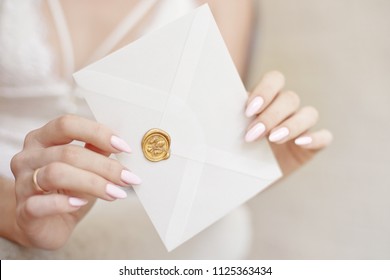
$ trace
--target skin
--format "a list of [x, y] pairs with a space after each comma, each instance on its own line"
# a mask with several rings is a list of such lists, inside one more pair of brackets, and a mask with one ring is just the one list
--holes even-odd
[[[129, 184], [121, 179], [121, 172], [127, 169], [117, 161], [106, 157], [113, 153], [125, 152], [127, 149], [119, 149], [112, 145], [111, 140], [115, 134], [111, 129], [95, 122], [75, 116], [62, 116], [31, 132], [26, 136], [23, 149], [13, 159], [10, 165], [16, 180], [0, 179], [0, 211], [3, 215], [0, 221], [0, 235], [24, 246], [48, 249], [55, 249], [63, 246], [77, 224], [87, 213], [97, 198], [112, 201], [117, 199], [107, 192], [107, 183], [123, 187]], [[288, 129], [289, 133], [286, 137], [270, 144], [285, 176], [303, 165], [319, 151], [331, 143], [332, 135], [328, 130], [311, 131], [318, 118], [318, 111], [312, 107], [299, 107], [299, 96], [292, 91], [284, 90], [285, 78], [280, 72], [272, 71], [263, 76], [257, 86], [249, 94], [246, 111], [256, 97], [263, 98], [263, 105], [251, 113], [248, 120], [248, 132], [259, 123], [263, 123], [266, 131], [251, 141], [258, 141], [264, 138], [269, 138], [272, 133], [283, 127]], [[237, 68], [244, 79], [247, 66], [248, 52], [254, 16], [252, 1], [215, 0], [208, 1]], [[80, 1], [68, 0], [63, 2], [65, 15], [75, 14], [74, 20], [69, 23], [71, 35], [75, 43], [75, 64], [78, 69], [86, 64], [86, 54], [90, 52], [96, 43], [91, 44], [87, 42], [99, 42], [100, 38], [89, 38], [93, 33], [87, 27], [94, 28], [102, 23], [107, 31], [115, 25], [108, 13], [103, 13], [112, 2], [100, 0], [91, 5], [90, 0]], [[77, 17], [77, 11], [81, 10], [83, 5], [97, 8], [88, 10], [91, 16], [87, 18]], [[309, 136], [312, 141], [309, 145], [295, 145], [295, 139], [302, 136]], [[85, 147], [78, 147], [70, 144], [74, 139], [85, 143]], [[118, 47], [132, 40], [133, 34], [128, 34]], [[55, 36], [51, 34], [52, 46], [59, 53]], [[37, 188], [33, 181], [34, 171], [40, 168], [35, 180], [42, 189]], [[71, 205], [70, 201], [74, 198], [78, 199], [79, 206]], [[85, 25], [84, 29], [75, 27]]]

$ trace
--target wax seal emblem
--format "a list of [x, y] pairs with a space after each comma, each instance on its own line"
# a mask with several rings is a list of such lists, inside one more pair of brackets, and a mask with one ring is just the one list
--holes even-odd
[[159, 129], [154, 128], [146, 132], [147, 133], [143, 136], [142, 143], [142, 148], [144, 155], [149, 161], [156, 162], [163, 160], [168, 159], [170, 155], [170, 145], [171, 141], [170, 137], [167, 132]]

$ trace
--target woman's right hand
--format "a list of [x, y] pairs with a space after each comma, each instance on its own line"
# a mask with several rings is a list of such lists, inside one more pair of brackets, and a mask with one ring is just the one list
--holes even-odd
[[[126, 193], [121, 187], [141, 183], [140, 178], [131, 172], [117, 161], [108, 157], [111, 153], [130, 152], [130, 147], [107, 127], [90, 120], [71, 115], [66, 115], [53, 120], [42, 127], [29, 133], [25, 139], [23, 150], [12, 158], [11, 168], [15, 178], [16, 206], [16, 223], [20, 233], [19, 243], [28, 247], [36, 247], [46, 249], [55, 249], [64, 245], [76, 225], [92, 206], [96, 198], [112, 201], [126, 197]], [[74, 139], [85, 143], [85, 147], [70, 144]]]

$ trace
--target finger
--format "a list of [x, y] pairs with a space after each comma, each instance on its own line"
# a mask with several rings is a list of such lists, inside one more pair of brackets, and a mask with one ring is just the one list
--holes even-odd
[[253, 91], [250, 95], [247, 104], [245, 113], [247, 117], [251, 117], [259, 113], [265, 109], [272, 101], [281, 90], [284, 86], [285, 82], [285, 79], [283, 74], [277, 71], [271, 71], [264, 75], [264, 76], [258, 85]]
[[40, 169], [37, 175], [37, 183], [43, 190], [52, 192], [59, 191], [63, 191], [67, 193], [89, 195], [110, 201], [119, 198], [124, 198], [128, 196], [125, 191], [102, 177], [91, 172], [80, 169], [64, 163], [56, 162], [45, 166]]
[[28, 198], [24, 203], [21, 214], [26, 218], [42, 218], [47, 216], [60, 214], [69, 213], [79, 210], [80, 208], [88, 203], [88, 200], [80, 198], [74, 197], [70, 197], [66, 195], [60, 194], [49, 194], [47, 195], [35, 195]]
[[130, 148], [126, 142], [115, 135], [110, 129], [103, 125], [87, 119], [72, 115], [65, 115], [50, 122], [41, 128], [30, 132], [26, 137], [24, 147], [47, 147], [55, 145], [61, 145], [70, 143], [74, 140], [78, 140], [92, 145], [103, 151], [111, 153], [124, 152], [131, 152]]
[[100, 154], [105, 156], [108, 157], [112, 154], [109, 152], [104, 151], [92, 145], [93, 144], [86, 143], [84, 146], [85, 148]]
[[296, 113], [294, 114], [272, 130], [269, 137], [270, 142], [275, 142], [273, 143], [281, 144], [293, 139], [308, 130], [315, 125], [318, 119], [318, 111], [314, 107], [308, 106], [302, 108]]
[[267, 133], [271, 130], [278, 125], [292, 114], [298, 109], [300, 101], [299, 96], [295, 93], [291, 91], [284, 91], [278, 95], [274, 101], [251, 123], [247, 132], [244, 139], [248, 142], [254, 141]]
[[141, 180], [138, 176], [131, 172], [116, 160], [107, 157], [76, 145], [64, 145], [60, 146], [54, 146], [42, 150], [40, 149], [29, 150], [24, 153], [27, 153], [24, 158], [28, 158], [28, 164], [32, 170], [36, 170], [38, 168], [49, 164], [53, 162], [62, 162], [80, 169], [94, 173], [104, 178], [109, 181], [122, 186], [131, 185], [137, 185], [141, 183]]
[[330, 145], [333, 140], [333, 136], [331, 132], [325, 129], [318, 131], [304, 134], [295, 139], [295, 144], [301, 146], [301, 147], [306, 149], [317, 150], [322, 149]]

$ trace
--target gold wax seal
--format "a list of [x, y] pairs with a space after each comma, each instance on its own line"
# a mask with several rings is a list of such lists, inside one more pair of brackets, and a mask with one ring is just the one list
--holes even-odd
[[146, 132], [142, 140], [142, 148], [144, 155], [149, 161], [156, 162], [163, 160], [168, 159], [170, 155], [170, 144], [171, 140], [169, 135], [165, 131], [158, 129], [154, 128]]

